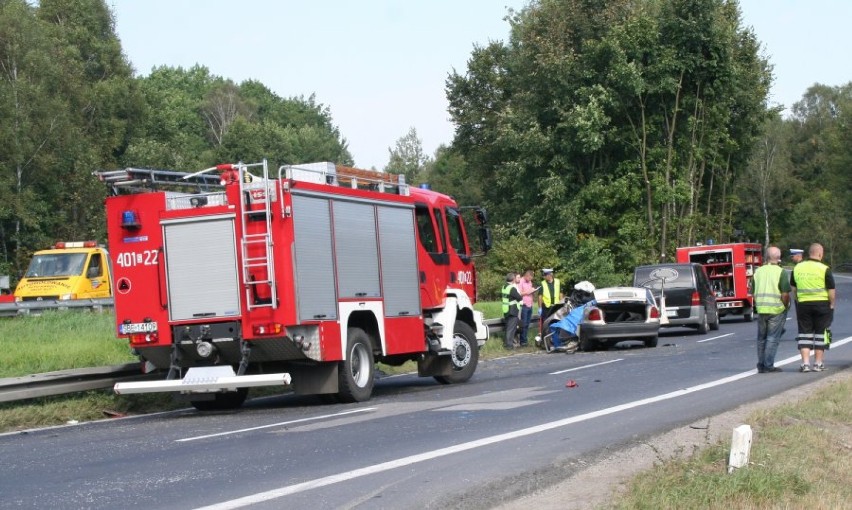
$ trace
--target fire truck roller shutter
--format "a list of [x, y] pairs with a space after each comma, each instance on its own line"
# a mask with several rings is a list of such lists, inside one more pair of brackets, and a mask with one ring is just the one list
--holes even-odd
[[415, 239], [416, 235], [412, 208], [378, 206], [378, 217], [382, 280], [382, 288], [385, 304], [385, 312], [387, 317], [406, 316], [416, 316], [420, 314], [420, 297]]
[[381, 296], [380, 292], [378, 251], [376, 229], [375, 206], [372, 204], [351, 202], [334, 198], [333, 205], [334, 236], [339, 298], [376, 298]]
[[234, 216], [219, 216], [188, 220], [164, 221], [163, 227], [169, 299], [170, 320], [195, 319], [201, 317], [226, 317], [238, 315], [240, 310], [238, 272], [236, 259]]
[[328, 199], [297, 195], [293, 193], [294, 242], [296, 291], [299, 320], [337, 319], [335, 274], [333, 270], [330, 208]]

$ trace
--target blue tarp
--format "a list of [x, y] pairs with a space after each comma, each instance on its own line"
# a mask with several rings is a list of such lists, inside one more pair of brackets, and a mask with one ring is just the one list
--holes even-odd
[[555, 348], [560, 345], [559, 339], [559, 330], [563, 330], [572, 336], [577, 336], [577, 329], [582, 321], [586, 307], [593, 306], [597, 302], [593, 300], [571, 310], [568, 315], [561, 320], [550, 324], [549, 328], [552, 335], [551, 340]]

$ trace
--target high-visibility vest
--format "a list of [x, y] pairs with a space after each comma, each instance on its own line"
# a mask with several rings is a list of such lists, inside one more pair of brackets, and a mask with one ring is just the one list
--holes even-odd
[[560, 293], [560, 281], [558, 278], [554, 278], [553, 286], [554, 292], [553, 296], [550, 295], [550, 291], [548, 283], [545, 279], [541, 282], [542, 292], [542, 300], [545, 308], [551, 307], [559, 297]]
[[828, 266], [817, 261], [812, 260], [808, 260], [800, 263], [795, 266], [793, 271], [796, 287], [797, 300], [801, 303], [810, 302], [828, 301], [828, 291], [825, 285], [825, 276]]
[[517, 300], [510, 300], [510, 292], [514, 285], [508, 282], [502, 289], [501, 293], [502, 295], [502, 311], [503, 315], [509, 314], [510, 307], [514, 307], [517, 311], [519, 303]]
[[783, 270], [778, 264], [767, 264], [758, 268], [754, 274], [754, 303], [758, 313], [776, 315], [784, 311], [785, 307], [782, 298], [782, 294], [779, 288], [779, 283]]

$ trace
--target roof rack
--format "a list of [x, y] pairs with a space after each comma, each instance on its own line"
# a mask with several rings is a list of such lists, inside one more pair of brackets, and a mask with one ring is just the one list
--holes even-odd
[[345, 185], [354, 189], [364, 189], [376, 191], [396, 193], [402, 195], [409, 195], [409, 189], [403, 174], [395, 174], [372, 170], [361, 169], [347, 166], [337, 165], [331, 162], [319, 162], [294, 165], [285, 165], [279, 168], [279, 178], [292, 179], [296, 181], [310, 182], [318, 184], [326, 184], [334, 186], [341, 186]]

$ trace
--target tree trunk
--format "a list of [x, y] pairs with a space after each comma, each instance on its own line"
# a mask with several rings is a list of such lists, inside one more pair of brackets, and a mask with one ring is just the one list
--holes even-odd
[[[672, 162], [674, 155], [674, 141], [679, 105], [680, 96], [684, 75], [684, 71], [681, 72], [675, 96], [674, 107], [670, 122], [667, 121], [669, 131], [668, 134], [668, 149], [665, 170], [665, 185], [671, 190], [672, 184], [671, 180], [672, 166]], [[666, 250], [668, 241], [667, 237], [668, 231], [668, 218], [671, 212], [672, 199], [667, 199], [667, 206], [663, 210], [661, 225], [660, 246], [660, 261], [665, 262], [668, 257]]]

